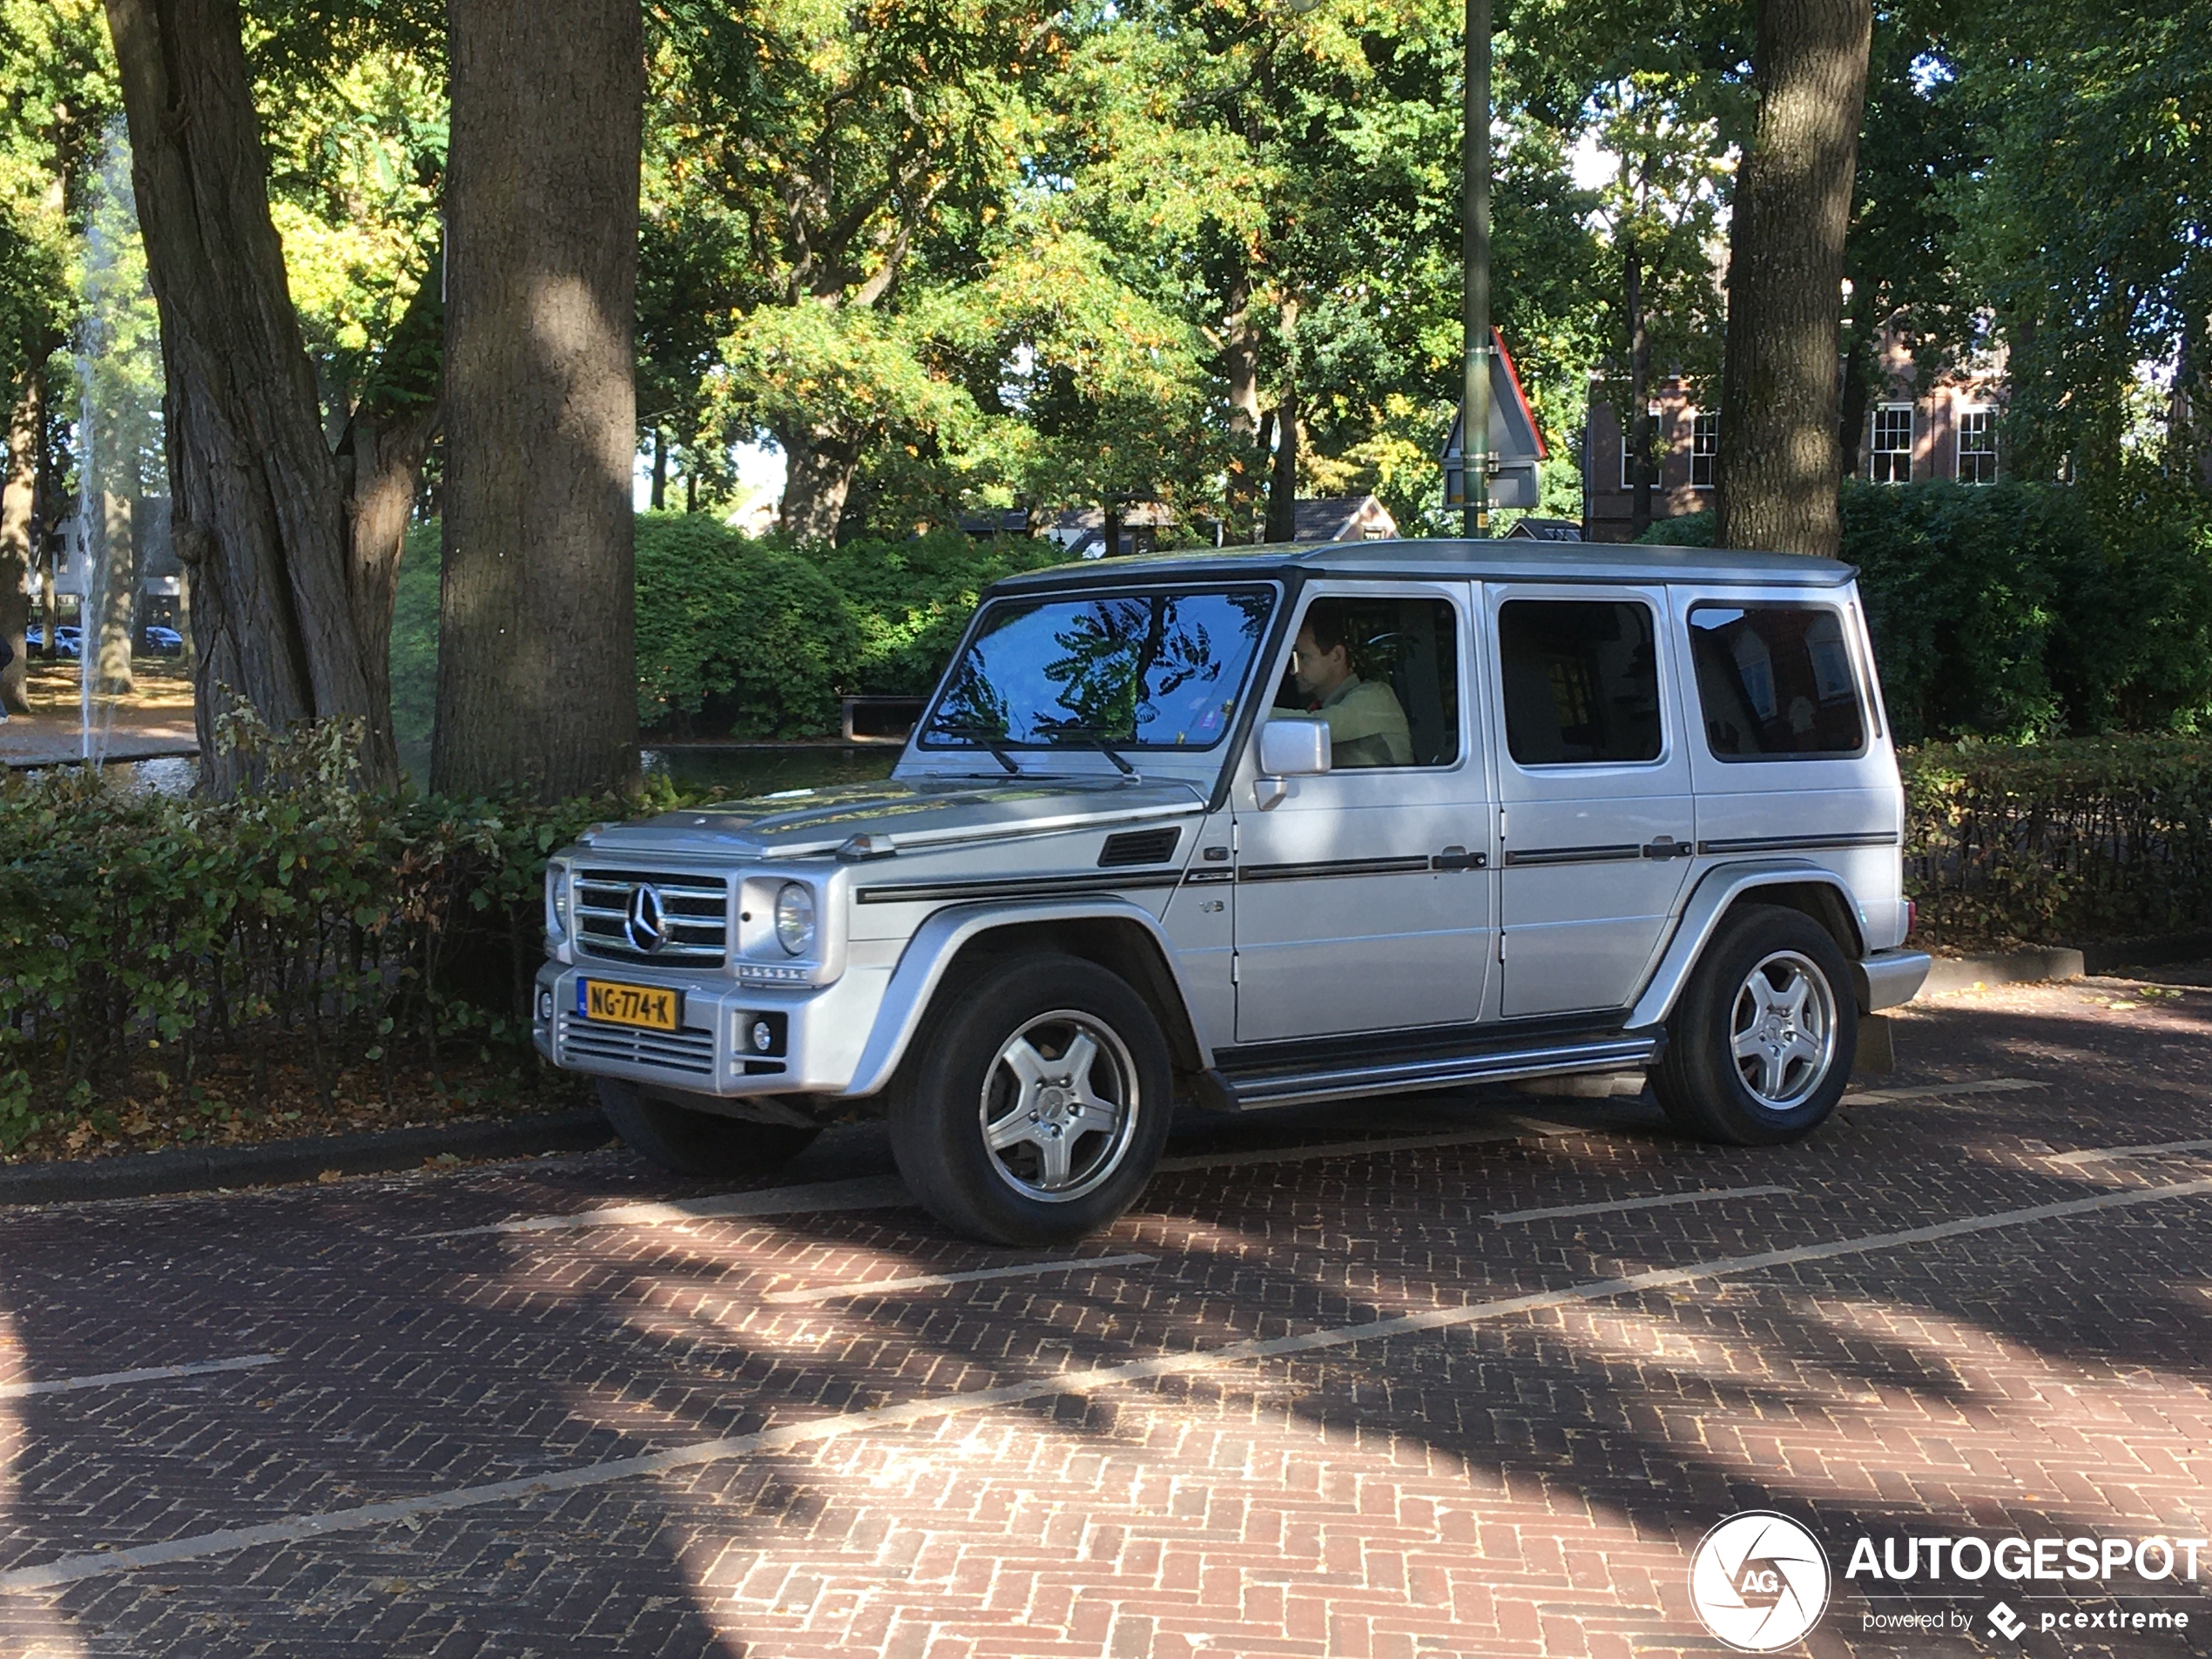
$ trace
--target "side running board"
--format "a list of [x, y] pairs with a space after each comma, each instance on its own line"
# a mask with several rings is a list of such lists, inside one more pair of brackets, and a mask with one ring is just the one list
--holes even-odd
[[1467, 1083], [1486, 1082], [1581, 1072], [1599, 1072], [1647, 1065], [1657, 1059], [1664, 1041], [1663, 1032], [1624, 1033], [1604, 1040], [1474, 1049], [1395, 1060], [1368, 1060], [1336, 1068], [1298, 1067], [1207, 1073], [1202, 1092], [1211, 1109], [1240, 1112]]

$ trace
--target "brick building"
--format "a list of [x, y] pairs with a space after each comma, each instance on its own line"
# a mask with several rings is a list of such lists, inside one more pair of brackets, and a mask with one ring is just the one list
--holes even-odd
[[[1997, 424], [2004, 393], [2000, 374], [1993, 368], [1939, 377], [1928, 388], [1917, 389], [1911, 350], [1893, 341], [1885, 347], [1883, 392], [1871, 399], [1861, 423], [1855, 476], [1878, 484], [1946, 478], [1975, 484], [1993, 482], [1999, 475]], [[1663, 382], [1650, 401], [1658, 462], [1650, 510], [1653, 522], [1710, 509], [1719, 435], [1718, 413], [1702, 408], [1692, 388], [1676, 378]], [[1635, 491], [1619, 417], [1595, 380], [1589, 392], [1583, 462], [1585, 537], [1592, 541], [1621, 542], [1630, 540]]]

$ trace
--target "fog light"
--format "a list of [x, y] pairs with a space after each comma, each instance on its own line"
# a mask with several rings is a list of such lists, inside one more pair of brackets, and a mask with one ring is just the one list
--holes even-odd
[[766, 1021], [756, 1021], [751, 1028], [750, 1037], [752, 1045], [756, 1053], [765, 1054], [771, 1052], [774, 1045], [775, 1036], [773, 1029]]
[[539, 1022], [550, 1024], [553, 1019], [555, 1004], [554, 997], [551, 990], [541, 988], [537, 1001], [537, 1015]]

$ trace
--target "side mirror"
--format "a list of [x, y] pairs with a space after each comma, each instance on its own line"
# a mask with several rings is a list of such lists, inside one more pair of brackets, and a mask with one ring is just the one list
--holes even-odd
[[1259, 747], [1259, 780], [1258, 791], [1263, 808], [1279, 801], [1285, 792], [1283, 780], [1291, 778], [1325, 774], [1331, 770], [1332, 758], [1331, 735], [1325, 720], [1278, 717], [1270, 718], [1261, 728]]

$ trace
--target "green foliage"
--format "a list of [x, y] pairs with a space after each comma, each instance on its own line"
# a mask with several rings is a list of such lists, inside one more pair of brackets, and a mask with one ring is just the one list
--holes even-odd
[[837, 588], [810, 562], [780, 544], [751, 542], [705, 515], [641, 515], [637, 539], [638, 710], [641, 725], [658, 725], [676, 718], [680, 731], [712, 700], [724, 713], [729, 734], [743, 738], [809, 735], [837, 729], [840, 676], [858, 657], [858, 636]]
[[1907, 794], [1906, 886], [1919, 905], [1921, 937], [1956, 948], [2005, 947], [2022, 942], [2076, 944], [2198, 929], [2212, 924], [2212, 744], [2170, 738], [2056, 741], [2020, 747], [1974, 744], [1932, 745], [1900, 757]]
[[203, 1062], [217, 1049], [266, 1059], [305, 1053], [326, 1100], [341, 1066], [383, 1061], [401, 1044], [436, 1069], [456, 1042], [528, 1056], [528, 984], [541, 956], [543, 857], [593, 819], [631, 810], [629, 803], [572, 801], [556, 807], [359, 792], [353, 786], [357, 733], [335, 722], [273, 736], [246, 715], [229, 718], [226, 738], [251, 750], [266, 781], [225, 803], [138, 793], [82, 771], [0, 779], [0, 1149], [17, 1143], [46, 1114], [73, 1108], [151, 1070], [161, 1092], [200, 1101]]
[[639, 714], [643, 725], [745, 738], [806, 738], [839, 730], [839, 697], [850, 694], [923, 694], [932, 687], [981, 590], [1004, 574], [1054, 562], [1059, 556], [1050, 543], [1015, 539], [981, 543], [951, 530], [907, 541], [793, 547], [779, 537], [750, 540], [704, 515], [642, 515], [637, 532]]
[[[1009, 537], [980, 542], [951, 529], [906, 540], [795, 547], [779, 536], [750, 539], [706, 514], [640, 514], [637, 524], [638, 709], [641, 726], [671, 735], [794, 739], [836, 732], [842, 695], [925, 695], [933, 686], [983, 590], [1003, 576], [1060, 562], [1062, 554], [1049, 540]], [[404, 760], [426, 752], [435, 726], [440, 559], [439, 527], [434, 523], [410, 529], [401, 568], [390, 654], [395, 732]]]
[[[1889, 713], [1902, 743], [1970, 736], [2012, 739], [2120, 730], [2191, 732], [2212, 722], [2212, 515], [2186, 489], [2143, 489], [2124, 498], [2061, 486], [2011, 482], [1979, 487], [1930, 481], [1903, 487], [1852, 484], [1843, 493], [1844, 559], [1858, 566]], [[1711, 545], [1712, 516], [1699, 514], [1656, 523], [1642, 539], [1652, 544]]]

